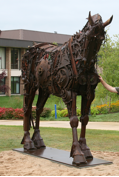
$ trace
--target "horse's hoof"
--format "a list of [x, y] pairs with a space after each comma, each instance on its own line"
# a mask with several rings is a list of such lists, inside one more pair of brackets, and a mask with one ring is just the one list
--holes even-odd
[[93, 157], [89, 148], [86, 143], [86, 139], [84, 138], [80, 138], [79, 143], [81, 150], [84, 154], [86, 159], [93, 159]]
[[32, 142], [28, 142], [24, 143], [24, 149], [27, 150], [33, 150], [37, 148], [35, 147], [33, 142], [31, 141]]
[[73, 160], [73, 164], [77, 165], [78, 166], [82, 164], [86, 164], [87, 162], [84, 156], [82, 155], [77, 155], [75, 156], [74, 156]]
[[86, 159], [93, 159], [93, 155], [92, 155], [90, 150], [82, 150], [82, 151], [84, 154]]
[[39, 139], [41, 140], [35, 140], [33, 141], [36, 148], [38, 148], [38, 149], [42, 147], [46, 147], [43, 141], [43, 139]]
[[35, 129], [34, 133], [32, 137], [32, 141], [33, 141], [36, 148], [45, 147], [46, 147], [44, 143], [42, 138], [41, 138], [39, 129]]

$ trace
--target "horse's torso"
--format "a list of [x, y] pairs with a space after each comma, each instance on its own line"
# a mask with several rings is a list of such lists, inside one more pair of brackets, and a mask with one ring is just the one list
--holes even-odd
[[[44, 89], [50, 93], [60, 96], [61, 94], [61, 90], [68, 90], [66, 91], [72, 90], [76, 92], [78, 93], [76, 94], [85, 94], [85, 93], [87, 89], [87, 85], [95, 85], [96, 87], [97, 81], [96, 75], [97, 75], [94, 65], [94, 63], [88, 62], [93, 60], [95, 63], [96, 58], [97, 48], [97, 43], [96, 38], [95, 38], [89, 42], [88, 47], [89, 48], [85, 48], [85, 44], [86, 38], [84, 33], [79, 32], [78, 35], [74, 35], [71, 39], [71, 44], [72, 52], [69, 48], [69, 41], [67, 42], [63, 45], [58, 47], [58, 46], [51, 44], [45, 43], [47, 44], [38, 44], [28, 49], [30, 50], [25, 54], [24, 59], [22, 63], [22, 75], [27, 77], [26, 78], [26, 83], [28, 79], [29, 81], [34, 83], [34, 87], [40, 87]], [[71, 51], [73, 56], [73, 59], [75, 63], [77, 72], [76, 76], [72, 68], [71, 60]], [[84, 65], [83, 57], [87, 57], [87, 61], [85, 65]], [[92, 77], [93, 81], [89, 81]], [[86, 77], [89, 76], [89, 78]]]

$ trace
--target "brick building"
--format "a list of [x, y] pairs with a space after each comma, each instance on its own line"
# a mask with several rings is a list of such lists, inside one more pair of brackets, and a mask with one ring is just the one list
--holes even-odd
[[[68, 41], [71, 36], [69, 35], [59, 34], [55, 32], [56, 33], [50, 33], [35, 31], [25, 30], [19, 29], [21, 30], [14, 30], [0, 31], [0, 73], [4, 70], [5, 70], [7, 75], [6, 76], [3, 81], [4, 83], [5, 84], [11, 88], [6, 95], [11, 96], [11, 94], [23, 94], [23, 88], [21, 76], [21, 60], [22, 56], [26, 51], [28, 47], [33, 45], [33, 42], [41, 43], [48, 42], [52, 43], [57, 41], [58, 45], [62, 45], [64, 42]], [[1, 92], [0, 91], [0, 95], [5, 95], [5, 93]]]

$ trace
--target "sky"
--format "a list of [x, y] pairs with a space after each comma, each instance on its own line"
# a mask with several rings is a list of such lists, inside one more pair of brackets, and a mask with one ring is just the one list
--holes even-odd
[[91, 15], [98, 14], [96, 13], [100, 14], [104, 22], [110, 18], [113, 14], [113, 20], [111, 24], [110, 23], [108, 33], [112, 38], [114, 34], [119, 34], [119, 0], [0, 0], [0, 30], [4, 30], [23, 29], [38, 31], [49, 32], [53, 33], [56, 31], [57, 33], [64, 34], [73, 35], [77, 32], [83, 28], [87, 21], [87, 16], [88, 18], [89, 11], [91, 11]]

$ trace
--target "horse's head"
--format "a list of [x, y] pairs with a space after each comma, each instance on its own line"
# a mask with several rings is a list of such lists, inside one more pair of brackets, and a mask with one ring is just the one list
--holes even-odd
[[111, 23], [113, 16], [110, 18], [104, 23], [103, 22], [101, 16], [98, 14], [91, 16], [91, 14], [89, 11], [88, 21], [82, 31], [82, 32], [84, 39], [84, 45], [81, 45], [85, 48], [82, 48], [83, 51], [81, 55], [82, 55], [82, 68], [86, 68], [89, 69], [94, 65], [96, 61], [96, 57], [97, 53], [99, 50], [103, 40], [105, 39], [105, 33], [106, 35], [105, 28], [105, 27]]
[[104, 40], [105, 36], [105, 32], [104, 28], [111, 23], [111, 22], [113, 18], [113, 16], [110, 17], [112, 18], [109, 18], [104, 24], [101, 17], [99, 14], [98, 14], [91, 16], [91, 14], [89, 11], [89, 15], [87, 25], [87, 29], [86, 34], [88, 38], [95, 37], [99, 40], [102, 40], [100, 41]]
[[[87, 77], [91, 78], [90, 81], [91, 79], [90, 83], [93, 85], [97, 83], [98, 83], [98, 75], [93, 72], [95, 71], [94, 68], [95, 63], [97, 60], [97, 54], [99, 50], [103, 40], [105, 39], [105, 33], [106, 35], [105, 28], [105, 27], [111, 23], [113, 16], [107, 20], [107, 21], [103, 23], [101, 16], [98, 14], [91, 16], [91, 14], [89, 11], [88, 21], [82, 31], [83, 38], [84, 44], [83, 46], [82, 44], [82, 50], [83, 52], [81, 53], [82, 57], [82, 59], [80, 63], [80, 68], [81, 66], [82, 72], [80, 78], [80, 83], [81, 85], [85, 85], [87, 82], [88, 84]], [[87, 74], [85, 72], [86, 71], [88, 71], [88, 77]]]

